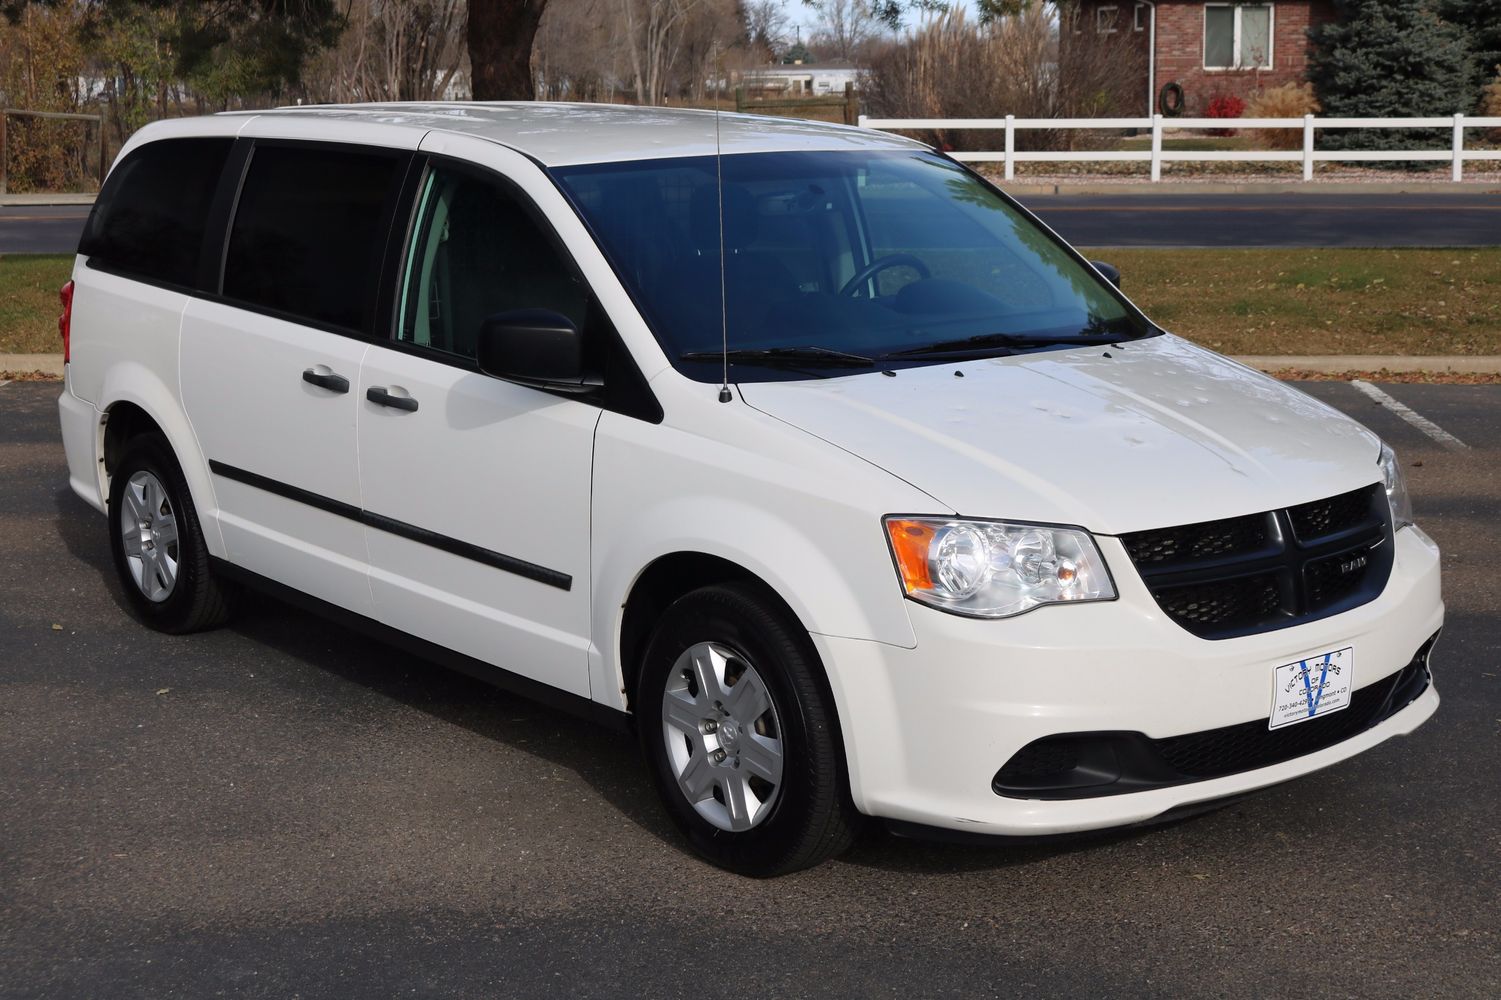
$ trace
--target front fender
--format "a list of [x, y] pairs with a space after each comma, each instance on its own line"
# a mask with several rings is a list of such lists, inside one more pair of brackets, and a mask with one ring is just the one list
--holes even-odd
[[801, 432], [745, 408], [734, 414], [761, 424], [745, 438], [722, 426], [713, 436], [604, 414], [596, 440], [592, 522], [592, 690], [595, 700], [622, 709], [626, 703], [620, 641], [624, 607], [640, 575], [657, 559], [677, 553], [702, 553], [737, 564], [775, 590], [810, 633], [881, 642], [910, 648], [916, 641], [881, 529], [880, 513], [907, 505], [932, 506], [931, 500], [908, 485]]

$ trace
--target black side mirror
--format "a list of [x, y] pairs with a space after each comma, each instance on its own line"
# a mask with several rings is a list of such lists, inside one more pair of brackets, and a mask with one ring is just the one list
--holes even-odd
[[545, 388], [582, 391], [592, 388], [584, 384], [582, 334], [570, 319], [554, 311], [542, 309], [526, 309], [493, 314], [483, 321], [477, 344], [477, 362], [482, 372], [498, 378]]
[[1121, 283], [1121, 277], [1119, 268], [1111, 264], [1100, 261], [1090, 261], [1091, 265], [1116, 287], [1120, 289]]

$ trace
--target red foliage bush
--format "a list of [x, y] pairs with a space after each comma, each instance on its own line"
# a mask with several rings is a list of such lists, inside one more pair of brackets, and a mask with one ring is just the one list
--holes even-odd
[[[1206, 117], [1215, 118], [1240, 118], [1244, 113], [1246, 105], [1244, 100], [1237, 96], [1226, 94], [1221, 94], [1213, 96], [1207, 106]], [[1214, 129], [1209, 131], [1210, 135], [1227, 137], [1236, 135], [1235, 129]]]

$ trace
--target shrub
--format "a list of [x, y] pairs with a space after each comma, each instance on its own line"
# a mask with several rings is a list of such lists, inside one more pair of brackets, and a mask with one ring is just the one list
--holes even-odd
[[[1247, 105], [1245, 117], [1256, 118], [1301, 118], [1306, 115], [1319, 113], [1321, 107], [1314, 95], [1311, 83], [1289, 83], [1263, 90], [1254, 95]], [[1251, 131], [1253, 142], [1260, 148], [1281, 150], [1302, 149], [1303, 134], [1301, 129], [1256, 129]]]
[[[1008, 114], [1030, 118], [1102, 117], [1137, 110], [1143, 98], [1134, 82], [1144, 74], [1143, 54], [1128, 34], [1068, 33], [1061, 47], [1057, 27], [1042, 4], [1031, 4], [1016, 14], [978, 24], [967, 17], [963, 4], [928, 16], [905, 36], [888, 41], [872, 54], [860, 85], [863, 103], [871, 114], [882, 117], [1001, 118]], [[960, 150], [1000, 150], [1004, 142], [1002, 131], [942, 130], [918, 136], [944, 148]], [[1083, 130], [1026, 130], [1015, 133], [1018, 149], [1067, 149], [1071, 143], [1099, 143], [1099, 136]]]
[[[1496, 70], [1496, 75], [1483, 90], [1479, 111], [1480, 115], [1486, 117], [1501, 117], [1501, 65], [1497, 65]], [[1488, 139], [1493, 142], [1501, 142], [1501, 128], [1488, 129], [1486, 134]]]
[[[1212, 118], [1241, 118], [1246, 108], [1246, 102], [1236, 95], [1226, 94], [1217, 94], [1208, 102], [1206, 116]], [[1236, 129], [1211, 129], [1209, 135], [1227, 137], [1236, 135]]]

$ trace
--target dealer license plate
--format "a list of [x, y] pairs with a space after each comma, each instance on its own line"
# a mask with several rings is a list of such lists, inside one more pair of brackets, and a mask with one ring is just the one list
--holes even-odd
[[1276, 667], [1274, 674], [1274, 694], [1268, 729], [1275, 729], [1331, 714], [1349, 706], [1354, 688], [1353, 667], [1353, 647], [1347, 647]]

